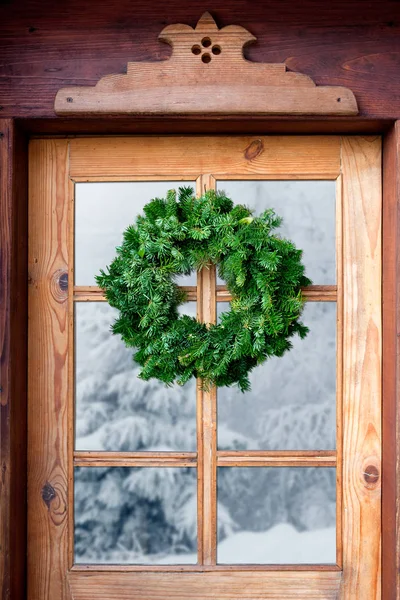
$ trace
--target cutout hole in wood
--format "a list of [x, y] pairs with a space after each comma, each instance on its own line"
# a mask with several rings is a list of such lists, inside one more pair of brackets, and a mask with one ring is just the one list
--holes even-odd
[[201, 42], [203, 46], [203, 47], [207, 48], [211, 46], [212, 42], [210, 38], [208, 37], [204, 37]]

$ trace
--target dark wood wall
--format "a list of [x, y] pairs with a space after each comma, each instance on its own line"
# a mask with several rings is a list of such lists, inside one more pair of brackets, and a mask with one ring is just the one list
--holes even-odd
[[249, 29], [259, 40], [247, 50], [248, 57], [256, 61], [285, 62], [290, 69], [310, 75], [316, 83], [349, 86], [356, 94], [362, 117], [379, 118], [400, 118], [400, 2], [396, 0], [214, 0], [50, 0], [2, 0], [0, 11], [0, 117], [52, 117], [54, 97], [59, 88], [66, 85], [93, 84], [106, 73], [123, 73], [129, 60], [162, 60], [169, 56], [169, 46], [157, 42], [157, 35], [166, 24], [183, 22], [194, 26], [203, 12], [209, 9], [219, 25], [240, 24]]

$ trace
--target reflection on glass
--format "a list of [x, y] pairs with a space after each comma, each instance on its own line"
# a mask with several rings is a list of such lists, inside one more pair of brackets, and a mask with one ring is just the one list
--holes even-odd
[[197, 562], [197, 485], [195, 468], [131, 468], [125, 467], [99, 468], [75, 467], [74, 506], [75, 530], [74, 542], [76, 563], [123, 564], [191, 564]]
[[[222, 190], [236, 203], [245, 205], [255, 210], [254, 215], [260, 214], [268, 208], [273, 208], [279, 216], [283, 217], [283, 224], [277, 232], [282, 236], [292, 240], [298, 248], [303, 250], [303, 261], [306, 267], [306, 275], [317, 285], [336, 283], [335, 262], [335, 181], [314, 181], [217, 181], [217, 189]], [[222, 284], [222, 280], [218, 279], [217, 283]]]
[[[327, 450], [336, 448], [336, 303], [323, 303], [307, 302], [304, 308], [302, 320], [309, 328], [309, 333], [303, 341], [297, 335], [292, 338], [293, 348], [282, 357], [278, 358], [274, 357], [254, 369], [250, 376], [251, 390], [243, 394], [236, 387], [218, 389], [218, 448], [224, 449], [301, 450]], [[229, 310], [229, 304], [217, 302], [217, 314]]]
[[232, 563], [265, 564], [336, 563], [336, 473], [334, 468], [314, 468], [220, 467], [218, 471], [218, 536], [217, 559], [218, 563]]
[[[195, 182], [187, 182], [159, 181], [157, 182], [100, 182], [76, 183], [75, 190], [75, 285], [87, 286], [96, 284], [94, 277], [103, 269], [111, 263], [116, 254], [115, 248], [121, 244], [123, 233], [128, 226], [134, 223], [137, 216], [143, 212], [143, 207], [152, 199], [156, 197], [165, 197], [168, 190], [191, 185], [195, 190]], [[180, 285], [196, 285], [196, 276], [194, 272], [189, 276], [181, 276], [175, 280]]]
[[[194, 378], [185, 385], [168, 387], [155, 379], [145, 382], [137, 377], [141, 367], [132, 361], [133, 349], [126, 348], [120, 337], [111, 333], [110, 328], [118, 313], [106, 303], [92, 302], [88, 303], [75, 303], [75, 391], [76, 415], [75, 442], [77, 450], [117, 451], [191, 451], [196, 449], [196, 384]], [[180, 306], [180, 312], [196, 317], [196, 302], [190, 302]]]

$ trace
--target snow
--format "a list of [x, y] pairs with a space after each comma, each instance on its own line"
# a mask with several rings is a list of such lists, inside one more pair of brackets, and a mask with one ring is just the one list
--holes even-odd
[[334, 527], [309, 531], [298, 532], [293, 526], [286, 523], [282, 523], [265, 532], [253, 532], [243, 531], [227, 538], [218, 545], [218, 562], [228, 564], [239, 563], [262, 564], [336, 563], [336, 531]]
[[[117, 313], [105, 303], [77, 303], [75, 308], [76, 342], [76, 449], [104, 451], [194, 451], [196, 447], [196, 390], [194, 380], [183, 387], [167, 387], [156, 381], [145, 382], [137, 378], [139, 369], [132, 360], [132, 352], [109, 330]], [[197, 474], [195, 468], [77, 468], [75, 472], [75, 558], [77, 563], [195, 564], [197, 560]], [[334, 303], [307, 303], [303, 315], [305, 324], [311, 328], [306, 340], [293, 339], [293, 349], [282, 358], [269, 360], [251, 373], [252, 390], [244, 395], [236, 388], [218, 389], [218, 445], [220, 449], [324, 450], [335, 448], [335, 407], [336, 309]], [[240, 468], [218, 468], [218, 562], [223, 563], [287, 564], [310, 563], [335, 563], [335, 470], [326, 468]], [[304, 251], [304, 258], [309, 274], [317, 284], [334, 283], [335, 262], [334, 249], [334, 182], [218, 182], [236, 202], [247, 203], [259, 212], [272, 205], [286, 219], [283, 234], [295, 240]], [[77, 278], [81, 285], [93, 284], [93, 275], [111, 260], [123, 229], [156, 188], [144, 183], [78, 184], [77, 209]], [[181, 306], [181, 313], [195, 314], [196, 302]], [[118, 210], [108, 211], [110, 193], [114, 193]], [[229, 309], [228, 303], [218, 303], [218, 312]]]
[[[292, 526], [286, 523], [281, 523], [267, 531], [259, 532], [244, 531], [231, 535], [217, 546], [217, 563], [223, 564], [336, 564], [336, 531], [334, 527], [321, 529], [313, 531], [298, 531]], [[142, 557], [136, 553], [122, 552], [117, 551], [112, 554], [110, 562], [128, 564], [143, 563], [163, 565], [174, 564], [195, 564], [197, 560], [197, 553], [159, 555], [147, 556], [144, 561]]]

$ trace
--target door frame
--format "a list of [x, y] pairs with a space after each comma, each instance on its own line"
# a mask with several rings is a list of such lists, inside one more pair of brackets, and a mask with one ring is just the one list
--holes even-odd
[[124, 123], [115, 119], [105, 119], [92, 122], [80, 119], [25, 122], [8, 119], [0, 119], [0, 185], [2, 206], [0, 227], [2, 243], [0, 288], [1, 294], [1, 337], [2, 341], [1, 392], [2, 403], [1, 418], [2, 495], [1, 512], [1, 539], [3, 550], [0, 566], [2, 578], [2, 598], [24, 599], [26, 582], [25, 556], [26, 544], [26, 408], [27, 334], [27, 283], [28, 277], [26, 256], [27, 240], [27, 148], [30, 135], [40, 132], [45, 135], [67, 135], [89, 130], [98, 134], [146, 132], [204, 133], [209, 129], [214, 133], [293, 133], [328, 133], [359, 134], [375, 132], [383, 135], [383, 376], [382, 380], [383, 412], [382, 531], [382, 598], [400, 598], [400, 584], [397, 566], [400, 561], [400, 516], [397, 506], [399, 499], [400, 466], [397, 459], [400, 454], [400, 435], [398, 421], [400, 415], [399, 364], [400, 353], [398, 333], [400, 326], [400, 259], [398, 255], [400, 234], [400, 122], [366, 122], [356, 119], [305, 120], [293, 118], [276, 120], [264, 119], [239, 121], [232, 118], [227, 120], [189, 121], [184, 119], [167, 121], [131, 119]]

